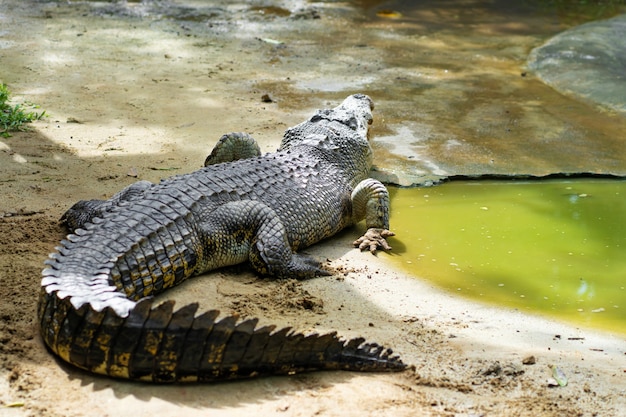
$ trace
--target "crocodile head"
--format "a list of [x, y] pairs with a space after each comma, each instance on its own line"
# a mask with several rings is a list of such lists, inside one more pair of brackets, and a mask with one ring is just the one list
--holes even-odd
[[288, 150], [298, 146], [306, 146], [333, 152], [340, 150], [352, 154], [356, 153], [365, 155], [367, 161], [371, 152], [368, 141], [368, 125], [372, 123], [372, 110], [374, 106], [372, 100], [365, 94], [356, 94], [346, 98], [340, 105], [332, 109], [320, 110], [307, 121], [302, 123], [287, 130], [279, 148], [280, 151]]
[[361, 136], [367, 138], [368, 126], [373, 122], [372, 111], [374, 108], [374, 104], [368, 95], [360, 94], [356, 94], [346, 98], [339, 106], [332, 110], [333, 114], [333, 119], [342, 123], [348, 126], [357, 132]]
[[362, 94], [355, 94], [348, 97], [338, 106], [333, 109], [327, 110], [321, 110], [311, 118], [311, 122], [321, 119], [324, 119], [339, 122], [349, 127], [357, 132], [362, 137], [367, 138], [368, 126], [373, 121], [372, 112], [374, 105], [369, 96]]

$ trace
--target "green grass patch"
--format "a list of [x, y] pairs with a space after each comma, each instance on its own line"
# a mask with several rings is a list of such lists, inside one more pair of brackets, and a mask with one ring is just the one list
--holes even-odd
[[[29, 123], [35, 120], [39, 120], [46, 116], [45, 110], [40, 113], [23, 109], [25, 104], [18, 104], [12, 105], [8, 103], [10, 97], [10, 93], [7, 86], [4, 84], [0, 83], [0, 136], [5, 137], [9, 137], [11, 136], [10, 132], [25, 130], [24, 123]], [[32, 108], [37, 108], [37, 106], [29, 103], [28, 106]]]

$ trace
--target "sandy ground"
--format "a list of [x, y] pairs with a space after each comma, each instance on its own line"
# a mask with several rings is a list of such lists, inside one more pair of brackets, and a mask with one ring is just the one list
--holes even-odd
[[[65, 234], [56, 221], [73, 202], [85, 198], [105, 197], [138, 179], [152, 180], [197, 169], [222, 132], [248, 130], [260, 140], [264, 151], [275, 149], [284, 128], [299, 122], [315, 108], [338, 103], [345, 94], [323, 93], [293, 97], [284, 91], [279, 102], [263, 103], [262, 94], [275, 92], [259, 86], [258, 73], [272, 69], [244, 66], [246, 54], [259, 53], [268, 67], [276, 52], [263, 41], [195, 39], [192, 34], [175, 33], [141, 20], [91, 19], [81, 24], [69, 19], [68, 5], [9, 1], [0, 8], [2, 81], [9, 84], [18, 99], [37, 101], [51, 116], [33, 125], [33, 129], [0, 141], [0, 364], [0, 416], [230, 415], [333, 416], [369, 415], [498, 416], [626, 416], [626, 344], [623, 336], [595, 333], [513, 311], [485, 306], [454, 297], [390, 268], [384, 260], [392, 254], [375, 257], [352, 249], [350, 243], [361, 230], [349, 230], [306, 251], [336, 270], [336, 275], [303, 282], [262, 280], [246, 269], [218, 271], [195, 279], [166, 295], [181, 300], [200, 300], [204, 306], [261, 318], [261, 324], [278, 323], [306, 331], [336, 330], [347, 337], [359, 335], [392, 347], [413, 368], [400, 374], [316, 373], [218, 384], [159, 386], [126, 382], [86, 374], [57, 361], [42, 345], [34, 315], [43, 260]], [[558, 366], [569, 379], [566, 387], [550, 387], [551, 365]]]

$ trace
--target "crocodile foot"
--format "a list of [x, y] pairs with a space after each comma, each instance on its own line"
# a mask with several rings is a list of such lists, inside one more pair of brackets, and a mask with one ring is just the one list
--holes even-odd
[[386, 229], [376, 228], [369, 228], [365, 234], [361, 237], [352, 243], [354, 246], [359, 248], [362, 251], [368, 248], [371, 253], [375, 253], [377, 249], [381, 248], [385, 250], [392, 250], [391, 245], [390, 247], [385, 238], [396, 235], [394, 233]]
[[287, 268], [288, 270], [287, 278], [295, 278], [301, 280], [315, 277], [332, 275], [331, 273], [322, 268], [321, 263], [314, 259], [306, 255], [294, 253], [290, 262]]

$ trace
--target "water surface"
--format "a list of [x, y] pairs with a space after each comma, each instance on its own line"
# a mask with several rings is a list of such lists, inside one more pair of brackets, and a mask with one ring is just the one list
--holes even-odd
[[518, 308], [523, 311], [538, 312], [586, 326], [626, 333], [626, 223], [626, 181], [587, 179], [566, 181], [507, 181], [451, 182], [436, 187], [392, 190], [392, 228], [398, 234], [392, 245], [398, 256], [391, 259], [416, 276], [423, 277], [450, 291], [482, 301]]

